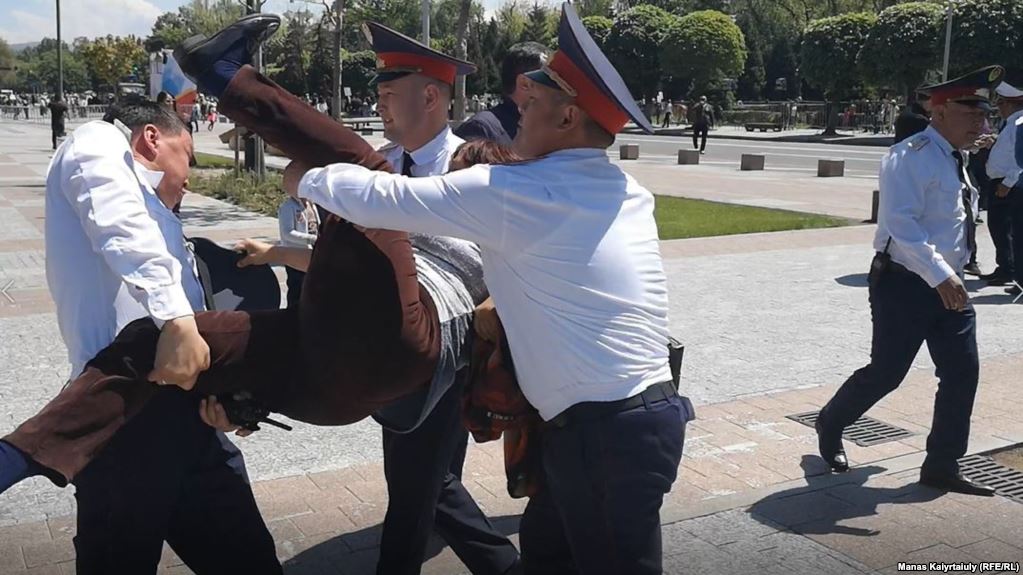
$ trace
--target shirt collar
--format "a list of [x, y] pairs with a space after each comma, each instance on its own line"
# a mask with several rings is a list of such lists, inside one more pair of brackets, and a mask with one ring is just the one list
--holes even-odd
[[164, 176], [164, 172], [160, 171], [151, 170], [143, 166], [136, 161], [135, 164], [135, 168], [137, 175], [150, 185], [154, 192], [159, 186]]
[[923, 134], [927, 136], [934, 141], [938, 146], [947, 156], [951, 156], [955, 150], [951, 144], [931, 125], [928, 125]]
[[419, 166], [430, 165], [438, 161], [447, 151], [447, 141], [452, 132], [447, 125], [434, 138], [421, 147], [414, 151], [405, 150], [411, 157], [414, 163]]

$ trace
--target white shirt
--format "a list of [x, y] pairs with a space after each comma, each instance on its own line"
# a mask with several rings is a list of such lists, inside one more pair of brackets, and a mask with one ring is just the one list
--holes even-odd
[[163, 175], [146, 169], [135, 162], [126, 137], [115, 125], [96, 120], [77, 128], [58, 150], [50, 164], [46, 185], [45, 232], [47, 282], [56, 306], [58, 324], [69, 353], [73, 376], [79, 374], [87, 361], [112, 342], [119, 330], [132, 321], [148, 316], [160, 322], [189, 315], [204, 308], [203, 292], [194, 272], [194, 258], [186, 245], [180, 220], [156, 197], [155, 189]]
[[[446, 174], [449, 169], [451, 159], [459, 146], [464, 143], [463, 139], [455, 135], [449, 127], [445, 126], [443, 130], [423, 146], [409, 153], [415, 165], [411, 169], [411, 176], [416, 177], [432, 176]], [[391, 165], [396, 173], [402, 173], [405, 148], [397, 144], [392, 143], [381, 147], [379, 151]]]
[[990, 153], [987, 164], [987, 172], [989, 177], [993, 179], [1003, 178], [1003, 184], [1007, 187], [1012, 188], [1018, 183], [1023, 167], [1017, 164], [1015, 156], [1016, 128], [1017, 123], [1023, 121], [1023, 110], [1015, 113], [1008, 118]]
[[524, 394], [547, 421], [574, 404], [585, 401], [612, 401], [634, 396], [651, 385], [671, 379], [667, 361], [667, 285], [659, 249], [652, 194], [608, 160], [604, 149], [574, 149], [558, 151], [533, 162], [504, 166], [477, 166], [439, 177], [407, 178], [350, 165], [334, 165], [308, 172], [301, 182], [299, 194], [360, 225], [463, 238], [481, 245], [486, 282], [502, 318]]
[[893, 238], [889, 252], [893, 260], [920, 276], [930, 287], [935, 287], [953, 275], [960, 274], [971, 257], [966, 245], [966, 214], [962, 198], [963, 184], [957, 175], [957, 164], [952, 154], [954, 150], [951, 144], [930, 125], [925, 131], [892, 147], [882, 162], [879, 179], [880, 195], [878, 225], [873, 246], [878, 252], [884, 251], [888, 238]]

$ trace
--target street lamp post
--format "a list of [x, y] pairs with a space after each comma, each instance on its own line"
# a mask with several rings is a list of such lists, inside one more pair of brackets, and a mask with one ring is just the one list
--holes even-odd
[[942, 81], [947, 81], [949, 68], [951, 39], [952, 33], [953, 7], [954, 0], [948, 0], [946, 11], [946, 27]]
[[429, 47], [430, 43], [430, 29], [431, 7], [431, 0], [422, 0], [422, 36], [421, 41], [425, 46]]
[[63, 67], [61, 26], [60, 5], [60, 0], [56, 0], [56, 23], [57, 45], [58, 80], [56, 99], [62, 101], [64, 97], [63, 78]]
[[[262, 181], [265, 177], [265, 158], [262, 138], [256, 135], [252, 135], [253, 147], [253, 167], [259, 180]], [[247, 0], [247, 13], [252, 14], [261, 12], [262, 0]], [[262, 72], [263, 50], [261, 44], [256, 50], [254, 65], [257, 71]]]

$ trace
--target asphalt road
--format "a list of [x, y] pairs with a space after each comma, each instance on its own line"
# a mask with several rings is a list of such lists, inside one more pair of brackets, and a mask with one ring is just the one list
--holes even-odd
[[[816, 173], [818, 159], [845, 159], [845, 177], [876, 178], [880, 167], [880, 160], [887, 151], [886, 147], [804, 143], [787, 143], [772, 141], [758, 141], [710, 138], [707, 144], [706, 155], [700, 158], [701, 164], [738, 168], [741, 154], [765, 154], [765, 169], [769, 171], [783, 171]], [[662, 161], [667, 164], [676, 164], [678, 149], [692, 149], [692, 138], [688, 136], [663, 136], [620, 134], [617, 139], [615, 147], [610, 151], [617, 155], [620, 144], [638, 144], [640, 148], [640, 159]]]

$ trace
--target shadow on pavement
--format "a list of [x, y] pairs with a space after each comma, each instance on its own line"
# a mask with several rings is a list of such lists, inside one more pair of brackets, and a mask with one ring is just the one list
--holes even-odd
[[1016, 296], [1002, 292], [971, 297], [970, 301], [975, 305], [997, 305], [1012, 304]]
[[[375, 575], [382, 527], [382, 523], [334, 537], [301, 552], [283, 563], [287, 575], [333, 573], [340, 572], [350, 575]], [[497, 531], [507, 536], [518, 533], [521, 515], [508, 515], [489, 518]], [[424, 559], [426, 561], [440, 554], [448, 545], [435, 533], [428, 544]]]
[[835, 278], [836, 283], [848, 287], [866, 287], [868, 286], [866, 273], [861, 273], [857, 274], [851, 274]]
[[768, 525], [781, 525], [801, 534], [837, 534], [864, 537], [871, 537], [880, 534], [877, 530], [851, 526], [840, 525], [841, 521], [877, 516], [879, 504], [907, 504], [931, 501], [941, 496], [942, 492], [922, 487], [916, 483], [895, 488], [866, 486], [869, 477], [885, 472], [885, 468], [878, 466], [855, 467], [843, 474], [820, 474], [822, 461], [819, 456], [804, 455], [800, 465], [805, 472], [806, 485], [776, 493], [762, 499], [753, 505], [749, 511], [753, 518]]

